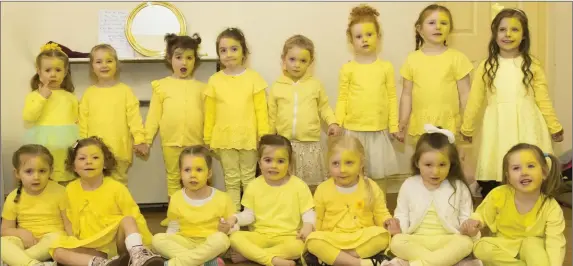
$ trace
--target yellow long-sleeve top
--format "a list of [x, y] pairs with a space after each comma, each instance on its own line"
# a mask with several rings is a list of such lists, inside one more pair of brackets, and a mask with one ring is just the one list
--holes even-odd
[[70, 125], [78, 123], [78, 101], [75, 95], [65, 90], [61, 89], [59, 90], [52, 90], [52, 94], [47, 98], [45, 98], [36, 90], [28, 94], [25, 100], [25, 105], [23, 111], [23, 120], [27, 123], [33, 125]]
[[[511, 62], [511, 64], [504, 64], [504, 59], [500, 58], [501, 64], [513, 67], [512, 72], [519, 76], [519, 80], [520, 84], [507, 84], [513, 80], [507, 80], [503, 77], [497, 76], [494, 82], [496, 89], [493, 90], [486, 85], [482, 78], [484, 72], [485, 60], [481, 62], [476, 71], [465, 112], [461, 131], [463, 135], [472, 136], [475, 129], [474, 120], [483, 105], [485, 97], [487, 96], [488, 102], [492, 104], [496, 104], [496, 102], [503, 102], [512, 101], [516, 102], [521, 99], [534, 101], [541, 113], [551, 134], [564, 130], [557, 117], [548, 92], [545, 74], [538, 60], [533, 60], [530, 70], [533, 72], [532, 89], [526, 90], [524, 85], [520, 82], [523, 76], [521, 68], [521, 58], [517, 58], [515, 62]], [[508, 86], [519, 86], [520, 97], [513, 94], [509, 95], [504, 94], [502, 90]], [[497, 95], [496, 91], [502, 94]], [[509, 89], [510, 93], [514, 91]], [[514, 99], [508, 99], [509, 96]]]
[[100, 136], [110, 148], [118, 160], [131, 162], [133, 157], [133, 144], [140, 144], [145, 142], [145, 133], [139, 108], [139, 101], [134, 94], [131, 88], [123, 83], [119, 83], [111, 87], [104, 88], [102, 87], [92, 86], [86, 89], [80, 102], [79, 109], [80, 137], [85, 138], [91, 136]]
[[270, 131], [273, 134], [277, 133], [287, 138], [302, 141], [320, 141], [321, 119], [328, 125], [336, 123], [336, 119], [333, 111], [329, 104], [324, 88], [319, 80], [311, 76], [305, 77], [296, 82], [288, 77], [283, 75], [271, 86], [268, 102], [269, 121]]
[[378, 59], [370, 64], [361, 64], [355, 61], [351, 61], [343, 65], [339, 75], [339, 88], [338, 97], [336, 105], [336, 119], [339, 125], [347, 129], [357, 131], [379, 131], [389, 129], [390, 133], [398, 132], [398, 112], [395, 81], [394, 74], [394, 68], [390, 62]]
[[203, 102], [204, 98], [203, 94], [206, 84], [193, 79], [188, 80], [169, 77], [158, 80], [152, 81], [152, 96], [145, 124], [146, 134], [146, 143], [151, 144], [159, 127], [161, 141], [163, 146], [175, 146], [179, 147], [197, 145], [203, 144], [203, 123], [204, 119], [203, 106]]
[[[544, 203], [545, 196], [540, 196], [532, 210], [525, 214], [519, 213], [515, 205], [515, 190], [509, 185], [502, 185], [491, 191], [477, 208], [470, 218], [481, 222], [489, 228], [495, 237], [500, 237], [510, 239], [519, 239], [527, 237], [539, 237], [545, 239], [545, 249], [548, 255], [549, 261], [551, 266], [563, 265], [565, 254], [566, 240], [563, 233], [565, 228], [565, 221], [561, 207], [555, 199], [546, 199]], [[519, 250], [519, 247], [504, 247], [511, 250]]]
[[268, 86], [265, 80], [255, 71], [247, 68], [245, 71], [237, 75], [228, 75], [222, 70], [216, 73], [209, 78], [208, 85], [205, 93], [206, 97], [205, 102], [204, 141], [213, 148], [220, 149], [238, 149], [251, 150], [256, 149], [258, 139], [269, 132], [268, 115], [266, 96], [265, 90]]

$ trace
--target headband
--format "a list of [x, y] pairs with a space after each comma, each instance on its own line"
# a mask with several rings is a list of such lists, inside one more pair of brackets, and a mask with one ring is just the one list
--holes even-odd
[[424, 131], [425, 129], [426, 133], [439, 133], [444, 135], [447, 136], [449, 143], [453, 144], [455, 142], [455, 138], [454, 134], [450, 131], [446, 129], [441, 129], [430, 124], [425, 124], [424, 127]]
[[63, 53], [63, 51], [61, 47], [56, 43], [47, 43], [40, 48], [40, 52], [51, 51], [51, 50], [55, 50], [59, 51]]

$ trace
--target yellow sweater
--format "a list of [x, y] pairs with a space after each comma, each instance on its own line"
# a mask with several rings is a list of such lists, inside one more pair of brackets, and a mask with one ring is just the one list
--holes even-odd
[[110, 148], [118, 160], [131, 162], [133, 155], [133, 144], [140, 144], [145, 142], [145, 134], [139, 109], [139, 101], [134, 94], [131, 88], [123, 83], [119, 83], [109, 88], [103, 88], [92, 86], [86, 89], [80, 102], [79, 109], [80, 133], [80, 137], [100, 136]]
[[158, 80], [152, 81], [152, 96], [149, 111], [147, 115], [145, 127], [146, 131], [146, 143], [151, 144], [156, 133], [159, 127], [161, 140], [163, 146], [175, 146], [179, 147], [203, 144], [203, 122], [204, 118], [203, 109], [203, 92], [206, 84], [193, 79], [189, 80], [168, 77]]
[[321, 119], [328, 125], [335, 123], [336, 121], [332, 108], [329, 105], [328, 98], [320, 81], [313, 77], [306, 77], [295, 83], [289, 78], [283, 75], [271, 87], [268, 101], [269, 121], [270, 129], [271, 133], [277, 133], [287, 138], [302, 141], [320, 141]]
[[28, 94], [25, 101], [25, 106], [23, 112], [23, 118], [26, 123], [37, 125], [67, 125], [76, 124], [78, 120], [78, 101], [75, 95], [65, 90], [52, 90], [52, 94], [46, 99], [36, 90]]

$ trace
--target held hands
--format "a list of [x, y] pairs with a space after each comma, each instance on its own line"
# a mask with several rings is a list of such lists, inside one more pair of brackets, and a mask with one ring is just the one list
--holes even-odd
[[553, 141], [556, 142], [562, 142], [564, 140], [564, 136], [563, 138], [564, 131], [562, 130], [558, 132], [551, 135]]
[[237, 218], [234, 216], [228, 217], [230, 218], [225, 219], [221, 217], [219, 221], [218, 227], [218, 231], [222, 232], [223, 233], [228, 234], [231, 229], [233, 228], [237, 221]]
[[464, 221], [461, 226], [460, 229], [460, 233], [464, 235], [466, 235], [472, 237], [476, 236], [482, 227], [482, 226], [481, 222], [476, 220], [471, 219], [467, 219], [469, 220]]
[[392, 133], [391, 132], [392, 137], [399, 141], [399, 142], [404, 143], [406, 131], [407, 125], [407, 123], [401, 122], [398, 127], [398, 132]]
[[402, 232], [401, 231], [399, 220], [396, 218], [389, 218], [391, 219], [387, 219], [384, 223], [384, 226], [392, 236], [393, 236]]
[[328, 132], [327, 132], [329, 137], [332, 136], [338, 136], [342, 135], [342, 128], [340, 128], [338, 124], [334, 123], [332, 124], [330, 124], [328, 128]]
[[314, 231], [314, 227], [313, 225], [308, 223], [304, 223], [297, 235], [297, 239], [302, 239], [300, 240], [306, 241], [306, 239], [310, 233], [311, 233]]
[[137, 155], [144, 157], [146, 157], [149, 153], [150, 146], [149, 145], [145, 143], [141, 143], [141, 144], [134, 145], [134, 150]]
[[52, 93], [51, 89], [48, 87], [49, 83], [49, 80], [40, 80], [40, 82], [39, 86], [38, 91], [42, 97], [46, 98], [46, 99], [50, 97]]
[[25, 248], [27, 249], [37, 244], [38, 243], [38, 239], [36, 239], [30, 231], [23, 229], [19, 229], [19, 237], [22, 241], [24, 245]]

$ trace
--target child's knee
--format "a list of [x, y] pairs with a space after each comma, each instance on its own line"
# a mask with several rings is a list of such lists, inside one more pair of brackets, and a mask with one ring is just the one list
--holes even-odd
[[472, 239], [468, 236], [464, 235], [454, 235], [454, 240], [457, 245], [460, 249], [467, 250], [468, 253], [471, 253], [473, 249], [474, 243]]
[[405, 234], [395, 234], [391, 239], [389, 246], [391, 250], [398, 250], [402, 249], [405, 244], [407, 244], [409, 235]]
[[307, 248], [310, 253], [315, 254], [319, 252], [323, 249], [323, 245], [322, 240], [316, 239], [309, 239], [311, 240], [307, 240], [306, 244]]
[[233, 247], [235, 247], [248, 240], [247, 236], [249, 232], [243, 231], [239, 231], [232, 233], [230, 237], [229, 236], [230, 244]]
[[154, 248], [160, 246], [167, 241], [168, 241], [169, 235], [165, 233], [157, 233], [159, 234], [155, 234], [152, 238], [152, 245]]
[[545, 249], [545, 243], [543, 239], [539, 237], [526, 237], [522, 242], [521, 249], [523, 253], [524, 251], [528, 253], [533, 251], [534, 252], [538, 250]]
[[220, 232], [216, 232], [209, 236], [210, 240], [211, 239], [221, 247], [222, 251], [221, 253], [225, 251], [230, 247], [231, 243], [229, 236], [224, 233]]
[[485, 261], [491, 261], [495, 258], [496, 254], [495, 254], [498, 249], [498, 247], [492, 243], [489, 242], [487, 238], [482, 238], [474, 245], [473, 252], [474, 255], [477, 259]]

